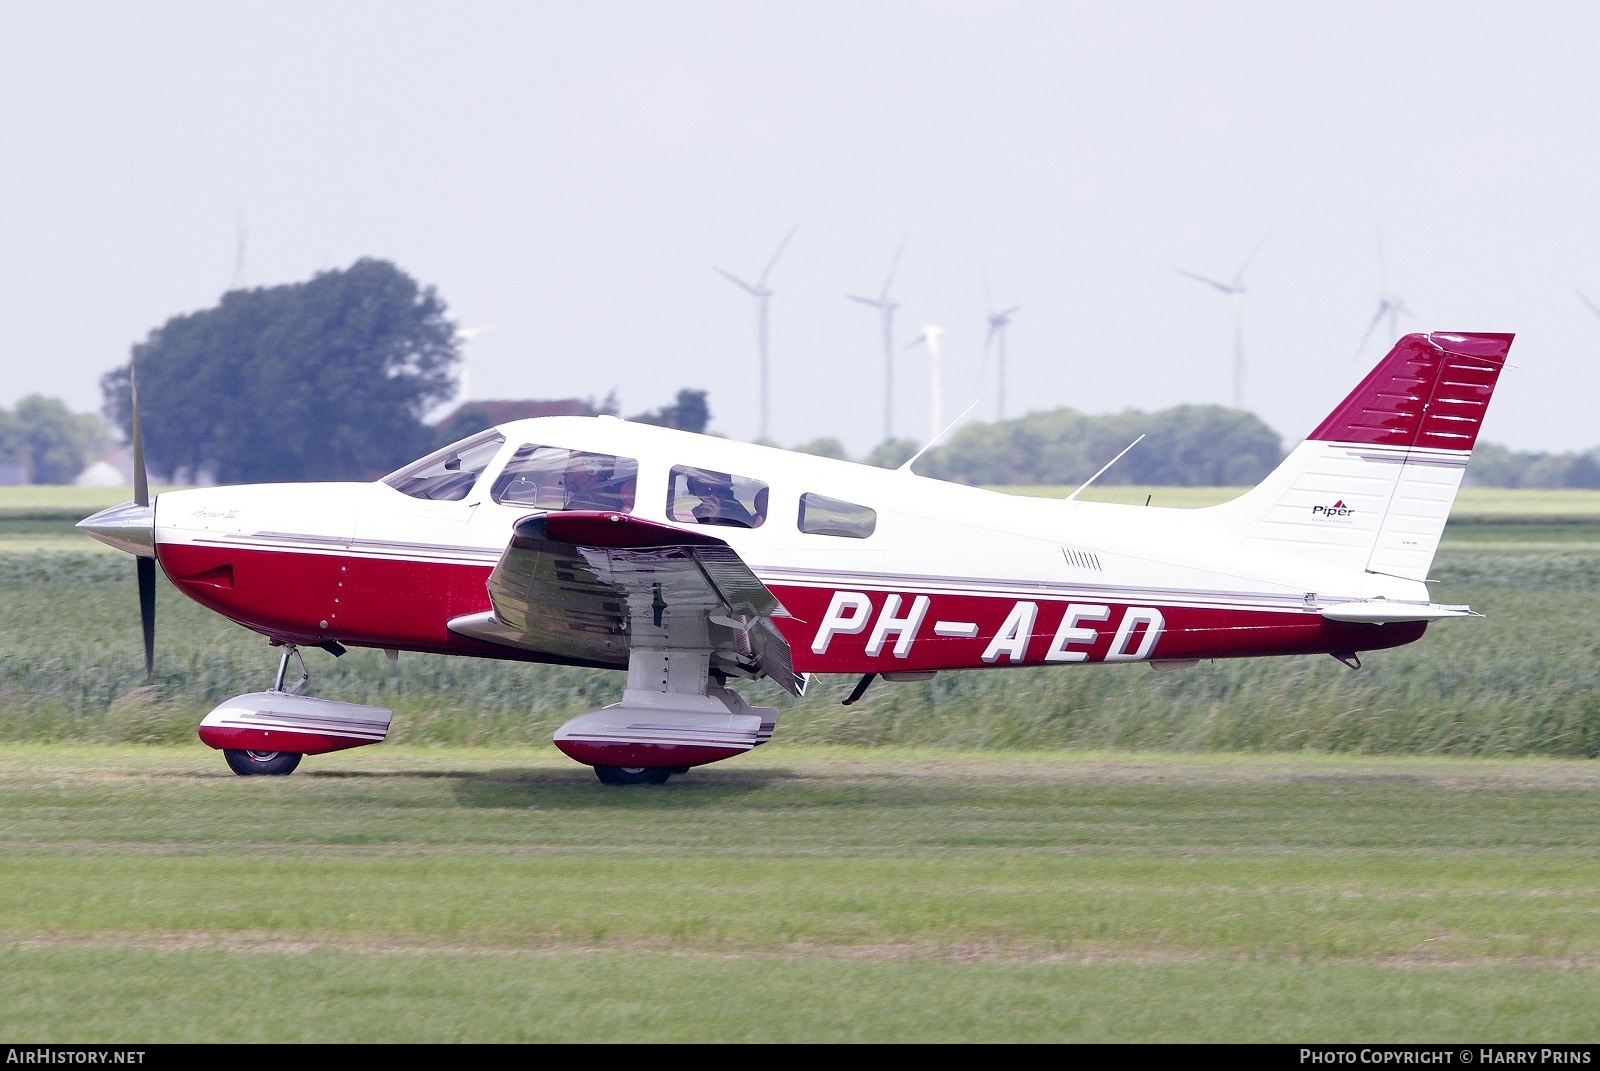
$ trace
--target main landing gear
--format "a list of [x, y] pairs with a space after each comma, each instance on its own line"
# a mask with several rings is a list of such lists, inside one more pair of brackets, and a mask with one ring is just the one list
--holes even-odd
[[598, 765], [594, 767], [597, 778], [603, 783], [610, 785], [657, 785], [665, 783], [674, 772], [686, 772], [688, 768], [650, 767], [626, 767]]

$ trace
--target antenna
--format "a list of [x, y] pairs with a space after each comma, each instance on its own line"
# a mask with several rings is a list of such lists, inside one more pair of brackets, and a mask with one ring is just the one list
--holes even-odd
[[795, 226], [786, 234], [754, 285], [717, 266], [712, 269], [756, 298], [758, 329], [759, 384], [759, 436], [764, 439], [768, 438], [769, 422], [768, 304], [774, 292], [767, 285], [767, 278], [798, 228]]
[[928, 349], [930, 357], [930, 435], [937, 436], [942, 425], [942, 374], [940, 341], [945, 329], [936, 325], [925, 325], [920, 336], [905, 348], [909, 349], [919, 346], [924, 346]]
[[896, 471], [910, 472], [912, 464], [930, 449], [946, 434], [951, 430], [975, 408], [982, 397], [975, 399], [956, 419], [937, 433]]
[[1231, 282], [1226, 283], [1183, 269], [1174, 267], [1174, 272], [1212, 287], [1230, 298], [1233, 310], [1234, 332], [1233, 407], [1243, 408], [1244, 383], [1246, 376], [1246, 362], [1243, 344], [1242, 327], [1242, 302], [1246, 289], [1243, 282], [1246, 271], [1275, 229], [1275, 222], [1267, 230], [1240, 266]]
[[877, 298], [846, 294], [848, 299], [878, 309], [880, 313], [885, 364], [884, 442], [893, 440], [893, 379], [894, 361], [893, 322], [895, 310], [899, 307], [898, 303], [891, 301], [889, 296], [891, 284], [909, 235], [903, 235], [897, 247], [881, 291]]
[[1067, 496], [1066, 501], [1074, 501], [1078, 495], [1138, 444], [1146, 435], [1141, 434], [1105, 465], [1075, 490]]

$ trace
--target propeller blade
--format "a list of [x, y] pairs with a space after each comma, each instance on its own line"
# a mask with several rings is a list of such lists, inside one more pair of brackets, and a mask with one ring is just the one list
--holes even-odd
[[[156, 582], [154, 557], [136, 557], [137, 582], [147, 680], [153, 676]], [[131, 429], [133, 459], [134, 499], [136, 506], [146, 507], [150, 505], [147, 472], [137, 396], [136, 366], [130, 358]]]
[[138, 557], [136, 561], [142, 635], [147, 679], [153, 678], [154, 640], [155, 636], [156, 564], [154, 558]]
[[137, 505], [149, 506], [148, 481], [146, 468], [137, 394], [136, 373], [136, 364], [130, 358], [131, 428], [133, 462], [134, 500]]

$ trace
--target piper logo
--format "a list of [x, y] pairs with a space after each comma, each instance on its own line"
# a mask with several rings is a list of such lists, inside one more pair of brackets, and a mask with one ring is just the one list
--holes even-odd
[[1312, 507], [1312, 515], [1314, 519], [1330, 521], [1342, 521], [1348, 523], [1355, 513], [1354, 509], [1346, 506], [1342, 499], [1330, 506], [1324, 505], [1317, 505]]

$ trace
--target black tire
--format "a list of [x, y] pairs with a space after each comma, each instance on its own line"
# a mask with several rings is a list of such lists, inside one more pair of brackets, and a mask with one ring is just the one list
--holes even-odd
[[621, 767], [596, 765], [594, 769], [599, 781], [609, 785], [637, 785], [644, 784], [657, 785], [665, 783], [673, 772], [673, 768], [661, 767]]
[[293, 772], [303, 757], [302, 753], [257, 751], [225, 749], [224, 756], [231, 769], [240, 776], [266, 775], [285, 776]]

